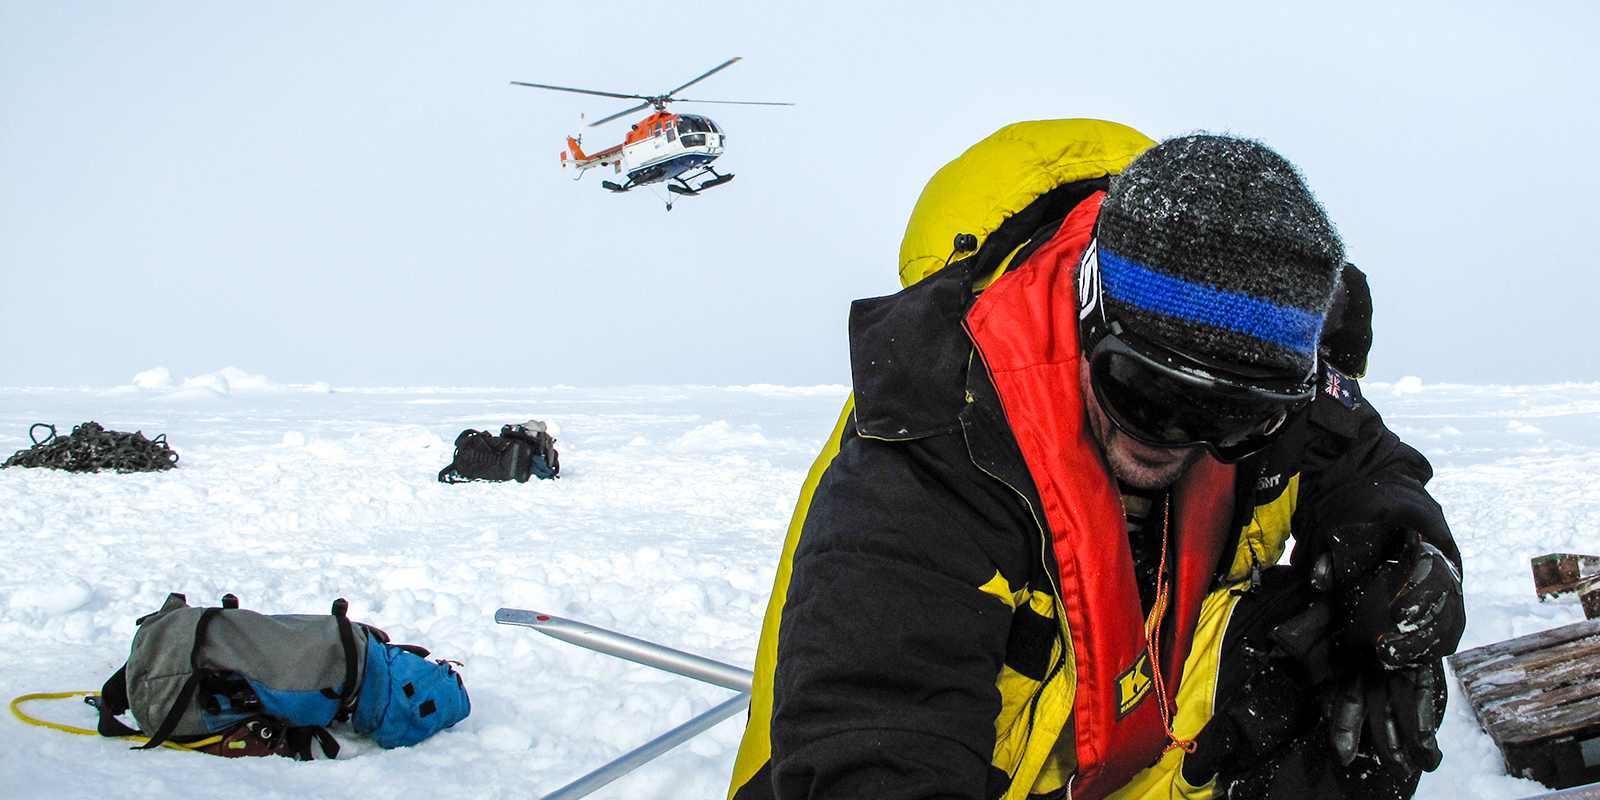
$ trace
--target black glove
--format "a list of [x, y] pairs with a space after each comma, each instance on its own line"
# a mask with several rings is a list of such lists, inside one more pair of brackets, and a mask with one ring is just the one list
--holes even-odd
[[1378, 671], [1356, 671], [1336, 681], [1324, 697], [1324, 717], [1330, 727], [1330, 738], [1341, 764], [1348, 766], [1356, 757], [1363, 730], [1369, 738], [1369, 747], [1390, 772], [1399, 777], [1414, 776], [1418, 770], [1430, 772], [1437, 768], [1442, 758], [1435, 736], [1446, 701], [1444, 669], [1441, 661], [1435, 659], [1430, 664]]
[[1285, 651], [1300, 659], [1314, 683], [1322, 684], [1324, 717], [1340, 763], [1348, 766], [1355, 758], [1365, 730], [1369, 748], [1397, 777], [1435, 769], [1441, 759], [1434, 736], [1441, 719], [1446, 697], [1441, 657], [1453, 653], [1465, 627], [1465, 616], [1459, 571], [1438, 549], [1411, 532], [1379, 523], [1347, 525], [1335, 530], [1325, 540], [1326, 551], [1312, 561], [1310, 583], [1325, 595], [1312, 608], [1274, 629], [1273, 637]]
[[1315, 588], [1328, 594], [1334, 610], [1333, 626], [1344, 655], [1360, 658], [1370, 652], [1381, 666], [1392, 669], [1428, 664], [1454, 652], [1466, 625], [1460, 571], [1434, 545], [1421, 541], [1417, 534], [1374, 523], [1343, 526], [1329, 534], [1329, 549], [1313, 562], [1310, 580]]

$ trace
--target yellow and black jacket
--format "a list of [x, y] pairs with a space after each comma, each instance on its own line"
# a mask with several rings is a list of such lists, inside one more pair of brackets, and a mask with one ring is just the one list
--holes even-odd
[[[1004, 129], [940, 172], [919, 201], [902, 253], [903, 293], [857, 304], [850, 323], [854, 394], [806, 482], [789, 532], [762, 634], [750, 716], [729, 797], [1017, 798], [1067, 795], [1079, 773], [1102, 765], [1077, 763], [1080, 749], [1072, 713], [1078, 674], [1095, 646], [1070, 629], [1049, 521], [1014, 429], [965, 323], [980, 289], [1043, 250], [1068, 215], [1151, 142], [1130, 129], [1097, 121], [1024, 123]], [[1230, 539], [1208, 570], [1216, 587], [1233, 586], [1281, 558], [1291, 533], [1313, 541], [1330, 523], [1394, 519], [1456, 555], [1441, 513], [1423, 488], [1431, 473], [1426, 461], [1387, 430], [1350, 381], [1329, 368], [1322, 393], [1282, 438], [1232, 471]], [[948, 266], [934, 255], [959, 233], [972, 233], [983, 242], [975, 253]], [[1104, 536], [1126, 537], [1120, 526]]]

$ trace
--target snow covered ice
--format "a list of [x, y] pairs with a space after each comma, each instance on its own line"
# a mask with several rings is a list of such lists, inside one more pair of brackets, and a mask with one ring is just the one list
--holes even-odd
[[[47, 421], [64, 435], [81, 422], [166, 437], [182, 458], [176, 470], [145, 474], [76, 474], [40, 469], [0, 470], [0, 688], [6, 700], [27, 693], [97, 689], [125, 661], [137, 618], [158, 608], [168, 592], [184, 592], [193, 604], [214, 604], [227, 591], [263, 613], [325, 613], [334, 597], [348, 598], [352, 617], [461, 663], [473, 706], [469, 719], [413, 748], [385, 751], [338, 726], [340, 758], [303, 764], [279, 758], [229, 760], [168, 750], [133, 752], [122, 742], [26, 725], [8, 713], [0, 724], [0, 797], [342, 798], [373, 790], [401, 797], [524, 798], [546, 794], [731, 696], [729, 691], [594, 653], [491, 618], [502, 605], [557, 614], [740, 666], [751, 665], [782, 539], [802, 479], [847, 396], [845, 387], [395, 388], [355, 389], [285, 385], [235, 369], [180, 380], [157, 368], [110, 390], [0, 388], [0, 458], [28, 445], [28, 426]], [[1600, 384], [1514, 387], [1439, 385], [1407, 380], [1362, 386], [1394, 430], [1429, 457], [1438, 472], [1432, 484], [1463, 550], [1469, 620], [1463, 649], [1582, 620], [1575, 597], [1537, 601], [1528, 559], [1547, 552], [1600, 552]], [[561, 454], [562, 479], [521, 484], [438, 484], [456, 433], [532, 419], [547, 421]], [[594, 794], [594, 798], [723, 798], [742, 726], [741, 714]], [[1455, 686], [1440, 737], [1445, 763], [1421, 782], [1420, 798], [1520, 799], [1544, 788], [1507, 775]], [[30, 703], [24, 710], [52, 721], [93, 728], [93, 709], [74, 699]]]

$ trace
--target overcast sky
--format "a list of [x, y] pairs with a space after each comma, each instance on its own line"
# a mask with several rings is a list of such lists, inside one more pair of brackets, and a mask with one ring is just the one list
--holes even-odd
[[[233, 366], [286, 383], [488, 386], [849, 382], [844, 329], [849, 300], [896, 291], [896, 251], [910, 209], [927, 178], [973, 143], [1015, 120], [1084, 117], [1121, 121], [1157, 139], [1202, 128], [1260, 138], [1300, 166], [1372, 283], [1377, 311], [1371, 378], [1484, 383], [1600, 381], [1600, 271], [1594, 262], [1600, 15], [1594, 3], [1342, 3], [1291, 12], [1287, 3], [1084, 2], [729, 3], [80, 2], [0, 0], [0, 386], [111, 386], [158, 365], [181, 377]], [[663, 93], [735, 55], [745, 60], [684, 93], [710, 99], [796, 102], [794, 107], [673, 105], [712, 116], [730, 135], [720, 167], [738, 178], [672, 209], [648, 189], [612, 197], [593, 173], [576, 182], [556, 161], [564, 136], [626, 103], [509, 85], [522, 80], [634, 94]], [[620, 141], [626, 122], [584, 131], [587, 148]]]

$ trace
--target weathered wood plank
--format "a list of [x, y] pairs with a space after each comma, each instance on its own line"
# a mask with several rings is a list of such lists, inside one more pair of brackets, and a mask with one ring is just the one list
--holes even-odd
[[1501, 750], [1510, 774], [1533, 778], [1555, 789], [1600, 779], [1600, 749], [1593, 740], [1600, 740], [1600, 619], [1569, 625], [1451, 655], [1449, 662], [1462, 685], [1475, 717]]
[[1590, 621], [1586, 621], [1531, 634], [1462, 652], [1450, 657], [1453, 666], [1459, 670], [1471, 668], [1488, 661], [1516, 656], [1525, 653], [1559, 646], [1570, 642], [1600, 634], [1600, 620]]
[[1462, 678], [1464, 688], [1469, 688], [1487, 706], [1525, 694], [1550, 692], [1576, 685], [1592, 684], [1600, 674], [1600, 635], [1568, 643], [1562, 646], [1534, 652], [1479, 667], [1468, 678], [1469, 670], [1457, 666], [1457, 672]]

